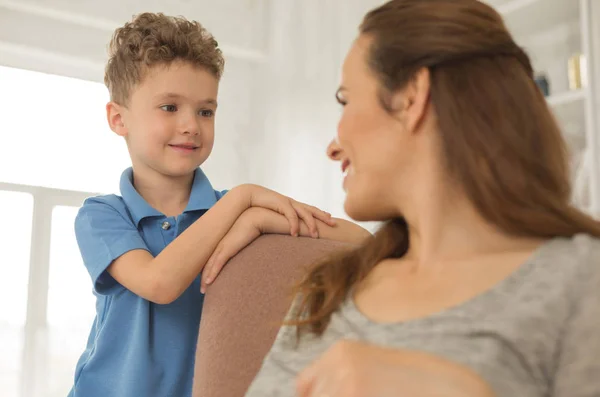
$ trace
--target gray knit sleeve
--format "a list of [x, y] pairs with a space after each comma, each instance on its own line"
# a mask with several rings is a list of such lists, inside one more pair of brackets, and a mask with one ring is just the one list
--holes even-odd
[[[274, 397], [295, 396], [295, 379], [302, 365], [307, 363], [302, 356], [298, 349], [296, 327], [284, 325], [280, 328], [273, 345], [271, 349], [265, 358], [257, 375], [247, 391], [244, 397]], [[286, 316], [286, 320], [290, 320], [296, 316], [301, 297], [297, 296], [293, 301], [291, 306]]]

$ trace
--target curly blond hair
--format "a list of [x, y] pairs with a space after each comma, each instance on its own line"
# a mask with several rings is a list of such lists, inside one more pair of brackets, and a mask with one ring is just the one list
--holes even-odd
[[216, 40], [200, 23], [180, 17], [167, 16], [161, 13], [143, 13], [136, 16], [129, 22], [115, 31], [109, 45], [109, 58], [105, 71], [104, 81], [109, 91], [111, 100], [120, 104], [126, 104], [132, 89], [136, 84], [140, 83], [147, 69], [155, 65], [168, 65], [177, 60], [189, 62], [195, 66], [203, 68], [213, 74], [217, 79], [221, 78], [224, 67], [224, 58]]

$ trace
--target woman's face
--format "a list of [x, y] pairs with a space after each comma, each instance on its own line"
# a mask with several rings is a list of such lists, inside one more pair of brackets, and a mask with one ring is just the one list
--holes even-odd
[[414, 123], [416, 93], [415, 89], [408, 88], [392, 96], [390, 105], [396, 110], [390, 112], [383, 107], [380, 100], [381, 85], [367, 63], [368, 52], [371, 39], [367, 37], [358, 37], [345, 59], [342, 71], [342, 82], [337, 94], [338, 100], [344, 108], [339, 122], [337, 138], [328, 146], [328, 155], [332, 159], [340, 162], [344, 177], [343, 185], [346, 192], [345, 210], [350, 217], [359, 221], [379, 221], [389, 219], [399, 215], [398, 198], [408, 193], [416, 176], [414, 172], [420, 149], [419, 136], [413, 132], [422, 119], [425, 106], [420, 107], [419, 123]]

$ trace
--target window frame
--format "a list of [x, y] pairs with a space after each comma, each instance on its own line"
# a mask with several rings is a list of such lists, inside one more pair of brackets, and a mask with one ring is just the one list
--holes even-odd
[[52, 218], [53, 209], [58, 206], [80, 207], [86, 198], [98, 195], [98, 193], [86, 192], [0, 182], [0, 191], [28, 193], [33, 197], [33, 206], [28, 285], [21, 365], [19, 376], [20, 397], [33, 397], [40, 394], [37, 389], [41, 379], [45, 376], [45, 363], [38, 357], [47, 357], [48, 347], [40, 336], [45, 334], [47, 330], [47, 320], [50, 266]]

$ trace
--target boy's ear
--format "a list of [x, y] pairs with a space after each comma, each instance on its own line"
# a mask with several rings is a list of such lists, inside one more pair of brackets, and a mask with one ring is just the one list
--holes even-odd
[[123, 118], [123, 112], [124, 110], [122, 106], [112, 101], [106, 104], [106, 108], [107, 120], [110, 127], [113, 132], [122, 137], [126, 137], [128, 133], [127, 129], [125, 126]]

